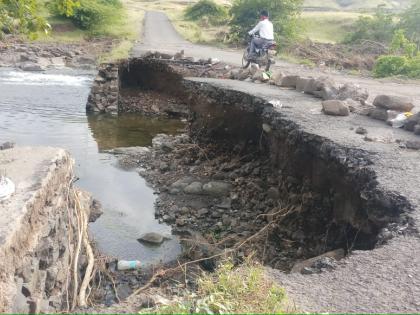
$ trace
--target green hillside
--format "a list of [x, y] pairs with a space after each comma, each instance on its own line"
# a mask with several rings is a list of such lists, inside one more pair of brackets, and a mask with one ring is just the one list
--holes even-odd
[[368, 10], [376, 8], [379, 5], [383, 4], [387, 7], [394, 10], [400, 10], [406, 7], [410, 4], [410, 0], [305, 0], [304, 6], [306, 10], [326, 11], [329, 10], [344, 10], [353, 11]]

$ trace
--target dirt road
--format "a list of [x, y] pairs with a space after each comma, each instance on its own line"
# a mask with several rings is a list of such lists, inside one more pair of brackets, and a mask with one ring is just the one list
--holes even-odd
[[[142, 40], [133, 49], [133, 55], [138, 56], [147, 51], [157, 51], [171, 53], [175, 53], [184, 50], [186, 56], [201, 58], [217, 58], [227, 63], [234, 65], [241, 65], [242, 52], [237, 50], [224, 50], [208, 46], [192, 44], [181, 37], [165, 14], [161, 12], [151, 11], [147, 11], [145, 18]], [[371, 101], [377, 94], [392, 94], [413, 97], [417, 110], [420, 110], [420, 82], [412, 82], [404, 81], [398, 82], [394, 79], [387, 79], [379, 80], [370, 78], [366, 78], [345, 74], [338, 71], [326, 68], [310, 68], [278, 60], [275, 69], [278, 69], [286, 73], [317, 77], [327, 75], [332, 78], [337, 82], [344, 84], [349, 82], [358, 84], [369, 92]]]

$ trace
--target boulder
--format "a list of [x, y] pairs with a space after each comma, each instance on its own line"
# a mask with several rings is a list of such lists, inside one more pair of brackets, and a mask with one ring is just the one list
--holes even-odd
[[330, 100], [326, 101], [323, 101], [322, 104], [324, 113], [328, 115], [339, 116], [348, 116], [350, 112], [348, 107], [346, 103], [342, 101], [336, 100]]
[[370, 111], [369, 116], [374, 119], [383, 121], [387, 121], [388, 117], [387, 109], [375, 108]]
[[420, 124], [416, 125], [414, 128], [414, 132], [416, 135], [420, 135]]
[[291, 88], [296, 88], [297, 82], [297, 81], [299, 78], [299, 76], [293, 75], [283, 76], [280, 86], [282, 87]]
[[141, 243], [149, 245], [159, 245], [163, 243], [164, 241], [168, 239], [168, 238], [158, 233], [152, 232], [148, 233], [147, 233], [141, 236], [138, 240]]
[[324, 100], [332, 100], [337, 99], [338, 91], [338, 90], [333, 83], [329, 82], [324, 82], [324, 83], [320, 91], [314, 91], [309, 94], [311, 94]]
[[283, 80], [284, 75], [283, 73], [279, 71], [274, 71], [276, 72], [273, 72], [270, 82], [272, 84], [277, 86], [281, 86], [282, 78]]
[[250, 70], [248, 69], [244, 69], [240, 70], [240, 71], [238, 75], [238, 79], [243, 81], [244, 80], [250, 77], [251, 75]]
[[368, 133], [367, 129], [362, 127], [358, 127], [355, 132], [357, 133], [355, 134], [366, 135]]
[[296, 82], [296, 90], [299, 92], [305, 92], [306, 88], [310, 83], [312, 81], [314, 81], [314, 79], [312, 78], [299, 77]]
[[19, 67], [21, 69], [24, 71], [44, 71], [45, 69], [43, 68], [38, 64], [31, 62], [24, 62], [20, 64]]
[[369, 95], [367, 91], [366, 90], [362, 90], [361, 87], [355, 84], [349, 83], [345, 84], [339, 88], [338, 93], [337, 99], [341, 100], [352, 99], [356, 101], [364, 101], [368, 99]]
[[409, 149], [416, 150], [420, 150], [420, 142], [419, 140], [415, 140], [413, 141], [407, 141], [406, 143], [406, 147]]
[[231, 184], [225, 182], [217, 181], [213, 181], [203, 185], [203, 190], [206, 194], [213, 195], [227, 195], [230, 191], [232, 187], [231, 188]]
[[414, 107], [413, 103], [412, 102], [409, 98], [399, 96], [379, 95], [374, 99], [373, 105], [379, 108], [381, 108], [389, 110], [393, 110], [403, 112], [407, 112], [411, 111]]
[[414, 131], [416, 125], [420, 125], [420, 113], [418, 113], [408, 118], [406, 122], [405, 121], [404, 129], [408, 131]]
[[364, 102], [364, 104], [363, 105], [361, 101], [356, 101], [352, 99], [346, 99], [345, 101], [347, 104], [349, 108], [350, 112], [362, 115], [367, 116], [371, 113], [371, 111], [375, 109], [375, 107]]

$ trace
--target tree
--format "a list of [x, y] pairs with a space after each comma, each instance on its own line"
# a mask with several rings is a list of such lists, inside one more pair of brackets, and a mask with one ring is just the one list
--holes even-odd
[[36, 0], [0, 0], [0, 36], [5, 33], [19, 33], [30, 34], [33, 38], [38, 30], [43, 30], [47, 33], [50, 28], [49, 24], [38, 14], [38, 4]]
[[419, 46], [420, 44], [420, 0], [413, 0], [412, 6], [402, 13], [400, 20], [399, 27], [404, 29], [409, 39], [414, 42]]
[[232, 39], [238, 41], [244, 38], [247, 33], [255, 26], [259, 18], [259, 12], [264, 9], [269, 11], [274, 26], [277, 39], [282, 42], [292, 39], [297, 35], [299, 28], [299, 18], [301, 11], [303, 0], [235, 0], [230, 10], [232, 18], [230, 23]]
[[364, 40], [370, 40], [377, 41], [383, 43], [389, 43], [392, 39], [394, 32], [396, 28], [396, 24], [394, 21], [394, 15], [386, 11], [385, 6], [378, 6], [374, 16], [360, 16], [354, 24], [352, 28], [354, 30], [345, 38], [344, 42], [349, 44], [352, 43], [356, 43], [360, 42]]

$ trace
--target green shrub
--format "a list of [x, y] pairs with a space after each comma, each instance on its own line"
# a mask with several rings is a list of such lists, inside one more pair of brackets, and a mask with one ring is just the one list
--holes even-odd
[[375, 64], [373, 71], [375, 76], [380, 78], [385, 77], [398, 75], [402, 75], [406, 68], [408, 60], [405, 56], [396, 56], [391, 55], [387, 56], [383, 56], [379, 57]]
[[73, 23], [82, 29], [88, 30], [92, 30], [99, 25], [105, 23], [107, 20], [112, 19], [115, 14], [115, 10], [122, 7], [120, 0], [84, 0], [72, 1], [73, 4], [70, 11], [67, 7], [63, 6], [63, 3], [68, 3], [69, 0], [54, 0], [50, 6], [54, 13], [70, 19], [74, 22]]
[[401, 14], [400, 18], [400, 22], [398, 27], [404, 29], [409, 39], [414, 42], [418, 45], [420, 45], [420, 0], [413, 0], [412, 5], [405, 11]]
[[344, 40], [344, 43], [350, 44], [360, 42], [364, 40], [370, 40], [377, 41], [383, 43], [389, 43], [393, 36], [394, 32], [396, 28], [396, 24], [394, 21], [394, 15], [391, 14], [385, 11], [383, 7], [379, 6], [374, 16], [360, 16], [357, 20], [352, 27], [353, 31], [348, 34]]
[[300, 19], [299, 21], [303, 0], [235, 0], [230, 10], [232, 18], [230, 22], [232, 40], [237, 42], [242, 41], [246, 38], [247, 33], [258, 23], [260, 10], [264, 9], [268, 10], [270, 14], [270, 19], [273, 23], [277, 39], [281, 44], [296, 38], [300, 29]]
[[19, 33], [28, 34], [33, 37], [38, 30], [48, 31], [50, 27], [48, 23], [40, 16], [37, 0], [0, 0], [0, 39], [4, 33]]
[[190, 20], [197, 21], [202, 19], [207, 18], [211, 24], [220, 24], [226, 21], [228, 16], [227, 11], [224, 7], [218, 4], [211, 0], [201, 0], [193, 5], [187, 8], [185, 12], [185, 17]]

